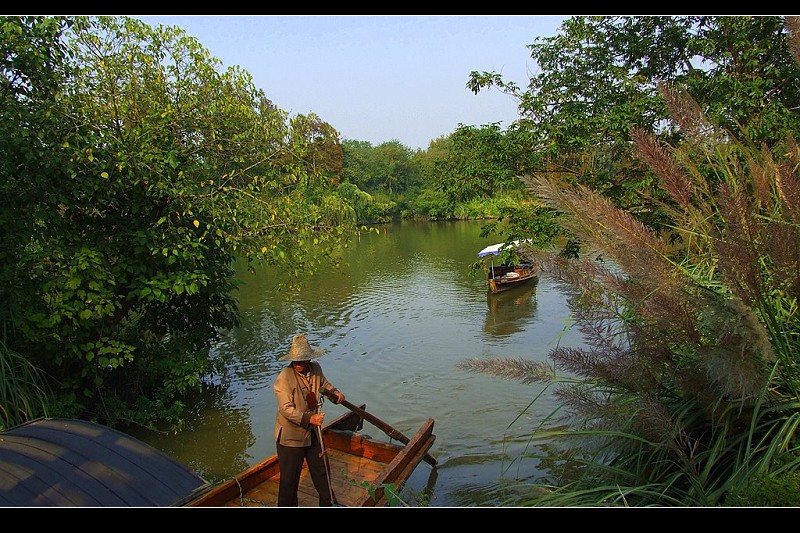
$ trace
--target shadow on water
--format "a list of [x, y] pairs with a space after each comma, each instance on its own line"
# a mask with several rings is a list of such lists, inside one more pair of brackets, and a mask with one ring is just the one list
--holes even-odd
[[231, 394], [230, 387], [223, 385], [209, 385], [187, 402], [188, 410], [184, 417], [185, 426], [177, 435], [169, 431], [150, 431], [137, 427], [126, 428], [124, 431], [145, 441], [171, 456], [179, 459], [206, 480], [211, 482], [224, 478], [228, 473], [241, 471], [251, 465], [245, 452], [255, 441], [248, 409], [236, 405]]

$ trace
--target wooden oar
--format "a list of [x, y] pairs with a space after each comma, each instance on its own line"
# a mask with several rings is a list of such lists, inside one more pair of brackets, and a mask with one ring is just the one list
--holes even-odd
[[[396, 429], [391, 426], [374, 415], [346, 400], [337, 403], [339, 403], [368, 421], [386, 433], [389, 437], [400, 441], [404, 444], [408, 444], [410, 439]], [[437, 461], [430, 454], [426, 453], [423, 459], [432, 466], [437, 466]], [[335, 397], [326, 391], [322, 392], [335, 403]]]

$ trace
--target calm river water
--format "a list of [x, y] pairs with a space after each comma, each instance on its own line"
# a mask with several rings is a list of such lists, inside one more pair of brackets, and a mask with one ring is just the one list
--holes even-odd
[[[434, 418], [436, 441], [430, 452], [438, 461], [437, 469], [420, 462], [405, 491], [410, 504], [447, 507], [501, 505], [520, 482], [532, 481], [545, 475], [528, 436], [555, 406], [546, 395], [530, 405], [542, 387], [460, 370], [456, 365], [466, 359], [507, 357], [543, 360], [557, 343], [578, 346], [581, 342], [579, 332], [569, 329], [570, 311], [556, 281], [542, 275], [538, 284], [499, 296], [488, 294], [484, 278], [469, 268], [480, 249], [498, 240], [480, 238], [480, 221], [430, 223], [405, 222], [379, 226], [379, 234], [364, 232], [347, 252], [345, 269], [316, 275], [299, 295], [275, 291], [275, 279], [264, 272], [254, 276], [242, 271], [240, 275], [245, 282], [239, 294], [242, 324], [214, 347], [214, 352], [230, 361], [218, 387], [192, 405], [186, 429], [177, 435], [142, 432], [130, 432], [188, 465], [212, 483], [230, 476], [276, 452], [272, 434], [276, 407], [271, 385], [284, 364], [276, 360], [287, 352], [293, 334], [305, 331], [312, 345], [328, 350], [319, 361], [327, 377], [356, 405], [365, 403], [368, 410], [410, 438], [427, 418]], [[345, 407], [328, 402], [324, 406], [328, 421], [347, 411]], [[363, 432], [381, 438], [383, 433], [366, 422]], [[430, 495], [420, 500], [423, 489]]]

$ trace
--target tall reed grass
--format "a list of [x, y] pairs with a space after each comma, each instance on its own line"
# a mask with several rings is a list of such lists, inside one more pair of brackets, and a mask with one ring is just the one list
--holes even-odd
[[[464, 361], [463, 368], [547, 384], [562, 404], [544, 428], [532, 430], [534, 443], [559, 442], [559, 452], [572, 463], [571, 479], [543, 479], [527, 497], [516, 496], [508, 504], [562, 506], [653, 506], [796, 505], [799, 499], [800, 349], [800, 148], [791, 136], [781, 147], [752, 147], [710, 124], [687, 93], [665, 85], [660, 88], [684, 139], [678, 146], [661, 145], [649, 132], [635, 131], [632, 136], [640, 157], [651, 167], [668, 199], [659, 204], [673, 224], [656, 232], [593, 191], [535, 175], [525, 178], [532, 192], [563, 214], [563, 222], [590, 250], [580, 259], [569, 259], [554, 253], [531, 250], [544, 273], [562, 281], [568, 289], [575, 322], [587, 341], [586, 348], [557, 347], [549, 354], [552, 365], [531, 365], [522, 360]], [[558, 462], [543, 452], [533, 456], [544, 462]], [[600, 254], [607, 262], [592, 260]]]
[[5, 343], [0, 341], [0, 431], [4, 430], [28, 421], [39, 416], [45, 416], [47, 412], [47, 403], [50, 393], [48, 386], [40, 370], [29, 362], [27, 358], [7, 347]]

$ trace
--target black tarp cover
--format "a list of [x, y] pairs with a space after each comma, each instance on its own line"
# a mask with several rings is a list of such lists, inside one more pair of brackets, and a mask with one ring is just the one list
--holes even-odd
[[0, 507], [153, 507], [178, 505], [209, 485], [196, 472], [151, 446], [125, 433], [91, 422], [72, 419], [38, 419], [0, 433]]

